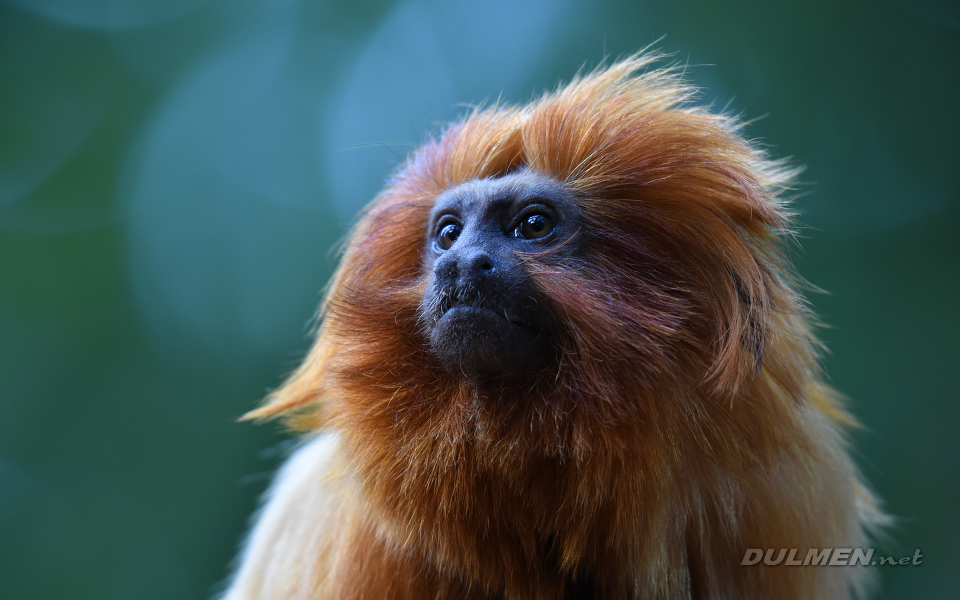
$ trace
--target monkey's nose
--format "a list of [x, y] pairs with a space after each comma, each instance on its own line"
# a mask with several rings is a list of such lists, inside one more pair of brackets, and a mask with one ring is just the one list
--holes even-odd
[[457, 252], [452, 250], [440, 257], [435, 265], [435, 272], [438, 279], [449, 285], [475, 285], [497, 272], [496, 259], [488, 252], [481, 249], [472, 249], [472, 250]]
[[464, 258], [464, 274], [471, 276], [479, 275], [485, 272], [496, 270], [493, 258], [485, 251], [478, 251]]

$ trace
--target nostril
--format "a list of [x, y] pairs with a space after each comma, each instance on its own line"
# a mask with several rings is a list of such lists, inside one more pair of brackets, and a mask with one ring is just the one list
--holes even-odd
[[469, 262], [469, 273], [478, 274], [482, 272], [493, 271], [495, 270], [494, 262], [490, 254], [484, 251], [480, 251], [470, 257]]

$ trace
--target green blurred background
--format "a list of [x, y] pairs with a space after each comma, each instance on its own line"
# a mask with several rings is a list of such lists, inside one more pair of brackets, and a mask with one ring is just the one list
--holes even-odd
[[753, 120], [747, 134], [808, 167], [798, 208], [805, 228], [797, 263], [802, 274], [824, 291], [811, 299], [826, 324], [827, 370], [867, 429], [856, 435], [857, 459], [900, 523], [882, 552], [901, 557], [921, 549], [925, 561], [918, 567], [881, 567], [885, 598], [949, 598], [960, 588], [960, 343], [960, 159], [960, 7], [955, 0], [810, 2], [783, 8], [768, 2], [628, 2], [471, 0], [457, 3], [375, 0], [338, 3], [292, 0], [0, 0], [0, 598], [208, 598], [225, 575], [257, 500], [284, 451], [278, 427], [234, 422], [296, 365], [308, 345], [307, 326], [337, 256], [330, 250], [410, 147], [471, 103], [494, 100], [525, 101], [609, 57], [622, 56], [654, 42], [684, 64], [706, 101]]

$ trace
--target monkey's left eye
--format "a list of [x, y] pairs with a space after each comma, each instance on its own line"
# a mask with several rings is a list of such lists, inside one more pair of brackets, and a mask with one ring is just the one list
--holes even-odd
[[462, 231], [461, 226], [454, 223], [450, 223], [441, 228], [441, 229], [437, 236], [437, 242], [440, 247], [445, 250], [450, 248], [458, 238]]
[[546, 215], [540, 213], [536, 213], [528, 216], [520, 223], [514, 231], [514, 236], [526, 239], [537, 239], [542, 238], [548, 235], [553, 231], [554, 227], [553, 221]]

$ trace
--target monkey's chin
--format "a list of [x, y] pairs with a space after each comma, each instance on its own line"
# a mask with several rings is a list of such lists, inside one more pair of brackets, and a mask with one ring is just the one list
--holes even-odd
[[430, 333], [430, 348], [451, 374], [472, 377], [491, 377], [513, 374], [536, 367], [543, 360], [548, 346], [543, 336], [532, 329], [507, 319], [504, 314], [499, 314], [490, 309], [467, 306], [457, 306], [450, 309], [436, 321]]

